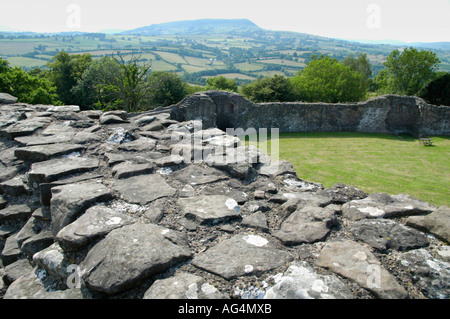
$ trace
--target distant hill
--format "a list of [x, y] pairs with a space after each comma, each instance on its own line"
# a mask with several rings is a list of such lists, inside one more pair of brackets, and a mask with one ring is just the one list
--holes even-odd
[[168, 35], [187, 34], [191, 35], [212, 34], [217, 34], [232, 33], [238, 31], [250, 31], [263, 30], [248, 19], [201, 19], [199, 20], [188, 20], [155, 24], [123, 32], [123, 34], [144, 35], [149, 35], [153, 36], [160, 35]]
[[383, 40], [348, 40], [344, 39], [342, 40], [347, 41], [364, 44], [379, 45], [388, 45], [406, 47], [413, 47], [427, 49], [450, 50], [450, 42], [411, 42], [413, 43], [389, 39]]
[[450, 50], [450, 42], [434, 42], [432, 43], [411, 43], [412, 46], [420, 48], [431, 49]]
[[239, 84], [250, 82], [258, 78], [276, 75], [293, 76], [303, 69], [311, 60], [311, 56], [324, 54], [340, 60], [352, 54], [366, 53], [372, 66], [374, 76], [384, 67], [383, 63], [393, 50], [406, 48], [413, 45], [429, 50], [435, 50], [441, 62], [438, 67], [440, 71], [450, 72], [450, 49], [445, 49], [450, 43], [422, 43], [372, 44], [329, 38], [299, 32], [266, 30], [247, 19], [203, 19], [197, 20], [172, 22], [153, 25], [123, 32], [119, 30], [104, 30], [96, 33], [74, 32], [46, 33], [20, 32], [0, 32], [0, 57], [7, 59], [11, 66], [18, 66], [28, 70], [38, 67], [45, 68], [55, 55], [62, 51], [72, 54], [90, 53], [95, 59], [119, 53], [123, 55], [139, 56], [142, 63], [152, 63], [152, 71], [175, 72], [183, 77], [184, 81], [195, 84], [205, 85], [208, 78], [219, 75], [237, 80]]

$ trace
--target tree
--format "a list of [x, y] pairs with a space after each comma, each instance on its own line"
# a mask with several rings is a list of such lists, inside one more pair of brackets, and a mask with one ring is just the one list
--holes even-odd
[[56, 87], [47, 79], [34, 76], [17, 67], [11, 68], [6, 60], [0, 59], [0, 92], [10, 94], [18, 98], [20, 102], [32, 104], [42, 104], [49, 105], [60, 104], [56, 91]]
[[150, 84], [148, 80], [151, 64], [140, 64], [140, 56], [132, 56], [127, 60], [123, 55], [119, 55], [112, 57], [105, 57], [97, 61], [91, 63], [71, 90], [73, 95], [76, 95], [80, 105], [89, 108], [93, 107], [101, 109], [123, 109], [129, 112], [138, 112], [148, 100], [150, 96]]
[[273, 75], [275, 76], [262, 78], [250, 83], [250, 84], [242, 86], [240, 91], [244, 96], [253, 101], [257, 103], [264, 102], [281, 102], [294, 101], [296, 97], [293, 90], [293, 87], [288, 77], [277, 75]]
[[228, 79], [223, 76], [219, 76], [217, 77], [212, 77], [207, 79], [206, 84], [206, 90], [221, 90], [226, 91], [237, 92], [238, 88], [236, 81], [233, 79]]
[[404, 95], [416, 95], [432, 80], [436, 77], [436, 71], [437, 65], [440, 61], [436, 54], [432, 51], [422, 50], [420, 51], [412, 47], [406, 49], [402, 52], [395, 50], [388, 56], [384, 64], [389, 78], [387, 82], [389, 86], [387, 89], [392, 93]]
[[434, 80], [429, 83], [419, 94], [419, 96], [426, 100], [429, 103], [437, 105], [443, 105], [450, 106], [450, 73], [444, 73]]
[[119, 54], [118, 56], [112, 58], [118, 63], [121, 72], [120, 75], [116, 75], [112, 84], [116, 85], [118, 89], [117, 96], [123, 101], [125, 110], [128, 112], [137, 112], [142, 104], [148, 97], [150, 84], [147, 80], [151, 64], [147, 64], [139, 65], [140, 56], [133, 56], [126, 62], [124, 56]]
[[394, 93], [392, 90], [392, 82], [393, 78], [390, 75], [387, 69], [383, 69], [373, 78], [372, 82], [371, 91], [376, 92], [378, 92], [378, 94], [387, 94]]
[[336, 59], [326, 56], [321, 55], [320, 57], [315, 56], [308, 64], [305, 69], [299, 72], [291, 81], [300, 98], [305, 101], [312, 102], [325, 102], [332, 103], [361, 101], [366, 95], [366, 89], [360, 85], [363, 77], [361, 73], [352, 70], [347, 66], [341, 63]]
[[177, 103], [186, 97], [187, 93], [186, 88], [181, 79], [177, 74], [167, 72], [157, 71], [151, 73], [148, 79], [148, 83], [149, 93], [148, 103], [152, 106], [168, 106]]
[[116, 60], [108, 56], [92, 62], [72, 90], [73, 94], [76, 95], [80, 106], [84, 109], [98, 108], [99, 109], [115, 108], [120, 107], [124, 102], [118, 98], [119, 87], [115, 83], [121, 75], [121, 70], [119, 65]]
[[353, 71], [359, 72], [362, 76], [361, 85], [364, 90], [368, 90], [370, 84], [370, 80], [372, 73], [371, 66], [366, 53], [359, 53], [357, 57], [352, 54], [344, 59], [341, 63], [347, 66]]
[[56, 91], [59, 97], [64, 104], [80, 104], [76, 96], [71, 89], [74, 88], [82, 77], [82, 75], [89, 66], [92, 61], [92, 57], [90, 54], [76, 55], [70, 55], [66, 52], [62, 51], [56, 55], [48, 65], [50, 72], [50, 79], [56, 84]]

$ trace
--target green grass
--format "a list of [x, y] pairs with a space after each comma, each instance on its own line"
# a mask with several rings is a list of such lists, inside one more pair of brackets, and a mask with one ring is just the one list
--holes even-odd
[[[220, 76], [222, 76], [228, 79], [235, 79], [250, 80], [254, 80], [257, 78], [246, 75], [238, 73], [226, 73], [224, 74], [220, 74]], [[204, 76], [205, 79], [210, 78], [215, 76]]]
[[174, 53], [159, 51], [158, 52], [154, 52], [159, 55], [166, 61], [170, 63], [187, 63], [185, 59], [178, 54]]
[[212, 62], [208, 59], [203, 58], [193, 57], [186, 56], [184, 59], [188, 62], [186, 63], [188, 63], [193, 66], [199, 66], [204, 67]]
[[166, 62], [162, 60], [153, 60], [152, 63], [151, 70], [154, 71], [172, 71], [176, 70], [176, 67], [173, 65]]
[[47, 61], [46, 60], [36, 59], [24, 57], [11, 57], [6, 60], [10, 63], [11, 66], [17, 66], [21, 67], [22, 65], [26, 65], [32, 67], [42, 67], [46, 65]]
[[258, 71], [262, 69], [263, 69], [264, 66], [260, 64], [244, 62], [245, 63], [237, 63], [235, 66], [240, 70], [245, 72], [252, 71]]
[[[450, 137], [431, 137], [435, 146], [427, 147], [419, 144], [417, 139], [407, 136], [396, 136], [381, 134], [349, 133], [288, 133], [280, 135], [280, 159], [288, 160], [293, 164], [298, 176], [307, 181], [321, 183], [326, 187], [330, 187], [337, 183], [342, 183], [357, 187], [369, 193], [376, 192], [383, 192], [394, 195], [402, 193], [411, 195], [419, 199], [438, 205], [450, 205]], [[270, 152], [270, 143], [268, 148]]]
[[272, 64], [289, 66], [301, 68], [303, 68], [307, 65], [304, 63], [287, 60], [279, 59], [267, 59], [265, 60], [259, 60], [260, 63]]

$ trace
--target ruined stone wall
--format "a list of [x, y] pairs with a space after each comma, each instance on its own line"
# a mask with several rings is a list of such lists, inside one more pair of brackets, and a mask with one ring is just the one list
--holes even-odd
[[[128, 298], [161, 299], [168, 298], [189, 299], [313, 298], [317, 299], [386, 298], [449, 298], [450, 266], [450, 207], [438, 207], [407, 195], [369, 194], [355, 187], [339, 184], [329, 188], [300, 179], [289, 162], [274, 160], [254, 147], [241, 145], [239, 139], [216, 128], [199, 130], [203, 126], [221, 126], [254, 125], [252, 115], [263, 125], [282, 125], [281, 119], [292, 120], [293, 130], [301, 129], [302, 122], [294, 117], [296, 104], [255, 105], [236, 94], [211, 92], [190, 97], [180, 106], [165, 108], [142, 114], [128, 114], [123, 111], [81, 111], [78, 106], [27, 105], [0, 93], [0, 299], [123, 299]], [[378, 121], [389, 117], [389, 128], [401, 124], [401, 117], [385, 115], [398, 104], [397, 114], [404, 114], [415, 127], [418, 115], [406, 104], [386, 102], [389, 98], [382, 98], [366, 109], [355, 105], [338, 106], [337, 120], [321, 124], [326, 118], [326, 105], [303, 113], [310, 128], [332, 129], [345, 122], [345, 129], [363, 128], [385, 129]], [[427, 115], [420, 125], [428, 126], [442, 117], [432, 107], [425, 105], [416, 112]], [[205, 121], [176, 121], [179, 117], [193, 118], [200, 117]], [[279, 124], [268, 120], [279, 113]]]
[[368, 100], [364, 102], [341, 104], [295, 102], [287, 103], [265, 103], [255, 104], [234, 93], [215, 91], [196, 93], [173, 107], [172, 115], [179, 120], [202, 119], [205, 125], [209, 127], [229, 128], [279, 128], [281, 132], [353, 132], [386, 133], [396, 134], [401, 133], [408, 133], [414, 136], [437, 135], [450, 135], [450, 106], [436, 106], [428, 104], [422, 99], [415, 97], [387, 95]]

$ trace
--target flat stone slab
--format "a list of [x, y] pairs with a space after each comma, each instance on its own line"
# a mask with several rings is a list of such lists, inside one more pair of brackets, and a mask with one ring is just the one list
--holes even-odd
[[88, 287], [94, 290], [112, 294], [122, 291], [153, 275], [160, 273], [191, 256], [185, 234], [171, 230], [152, 224], [133, 224], [112, 231], [91, 249], [84, 260], [80, 265], [83, 280]]
[[206, 184], [229, 179], [224, 173], [216, 169], [208, 168], [204, 168], [200, 166], [196, 165], [190, 165], [183, 169], [174, 172], [171, 176], [179, 181], [184, 184], [193, 185], [199, 185]]
[[114, 124], [125, 123], [129, 122], [127, 120], [123, 119], [117, 115], [113, 114], [102, 114], [104, 115], [100, 116], [99, 123], [103, 125], [110, 124]]
[[207, 195], [223, 195], [233, 199], [240, 205], [245, 203], [245, 202], [249, 200], [249, 195], [248, 197], [247, 193], [242, 190], [230, 187], [229, 187], [225, 185], [221, 186], [207, 186], [202, 190], [202, 194]]
[[10, 104], [17, 103], [18, 99], [18, 98], [11, 95], [7, 93], [0, 93], [0, 104]]
[[256, 212], [256, 213], [249, 215], [243, 217], [241, 224], [243, 226], [258, 229], [265, 232], [269, 230], [267, 222], [267, 219], [265, 214], [261, 212]]
[[159, 198], [171, 196], [175, 195], [176, 191], [177, 190], [168, 185], [164, 178], [158, 174], [150, 174], [148, 175], [141, 175], [119, 180], [113, 184], [113, 189], [119, 192], [125, 201], [136, 204], [145, 205]]
[[82, 214], [91, 206], [97, 203], [110, 200], [113, 196], [111, 190], [102, 184], [95, 182], [88, 182], [86, 183], [76, 183], [53, 187], [51, 191], [52, 193], [52, 198], [50, 202], [52, 221], [52, 228], [54, 237], [64, 227], [75, 221], [76, 218]]
[[355, 237], [357, 239], [364, 242], [377, 249], [384, 252], [390, 249], [401, 251], [405, 251], [428, 246], [429, 242], [425, 234], [414, 229], [405, 226], [391, 220], [381, 219], [364, 219], [356, 222], [349, 226], [349, 230]]
[[280, 280], [275, 285], [268, 289], [263, 299], [354, 299], [353, 293], [351, 291], [338, 277], [333, 274], [325, 275], [317, 273], [309, 264], [303, 261], [299, 261], [293, 263], [284, 273]]
[[146, 292], [143, 299], [225, 299], [224, 295], [218, 291], [215, 287], [209, 284], [201, 277], [190, 273], [182, 272], [172, 277], [161, 280], [156, 280]]
[[41, 134], [45, 136], [51, 136], [65, 134], [71, 133], [72, 134], [76, 134], [77, 130], [70, 126], [63, 123], [53, 123], [49, 125], [39, 134]]
[[73, 138], [72, 143], [79, 144], [89, 144], [101, 142], [102, 138], [98, 135], [94, 133], [88, 132], [78, 132]]
[[118, 150], [130, 152], [145, 152], [152, 151], [155, 149], [156, 145], [156, 140], [151, 139], [147, 138], [141, 138], [136, 140], [128, 142], [118, 145]]
[[329, 188], [324, 189], [317, 192], [318, 195], [322, 195], [334, 198], [333, 199], [333, 203], [339, 204], [343, 204], [350, 201], [355, 200], [365, 199], [368, 195], [367, 193], [355, 187], [339, 183]]
[[75, 152], [80, 152], [84, 150], [86, 146], [76, 144], [57, 143], [59, 144], [40, 145], [17, 148], [14, 153], [17, 158], [29, 162], [36, 162], [45, 161], [50, 159], [54, 157], [65, 155]]
[[59, 134], [53, 135], [39, 135], [35, 134], [31, 136], [16, 137], [15, 140], [16, 141], [25, 146], [30, 146], [41, 145], [61, 143], [69, 143], [71, 142], [73, 138], [75, 133], [73, 132], [64, 132]]
[[223, 155], [211, 155], [206, 158], [205, 162], [206, 162], [209, 166], [224, 170], [234, 177], [241, 179], [247, 179], [257, 175], [257, 172], [249, 162], [245, 160], [236, 160], [232, 158], [228, 158]]
[[4, 267], [18, 260], [22, 254], [17, 238], [17, 233], [12, 235], [11, 235], [5, 240], [3, 249], [1, 253], [1, 259]]
[[108, 163], [109, 166], [113, 166], [119, 163], [126, 162], [137, 164], [145, 164], [152, 163], [156, 159], [163, 157], [164, 155], [158, 152], [145, 152], [143, 153], [105, 153], [105, 159]]
[[427, 298], [436, 299], [446, 299], [450, 298], [450, 263], [433, 257], [426, 249], [420, 249], [412, 250], [402, 255], [398, 265], [408, 272], [413, 277], [414, 283]]
[[24, 182], [26, 179], [24, 175], [20, 175], [8, 180], [1, 183], [0, 184], [0, 193], [5, 193], [10, 195], [17, 196], [23, 195], [28, 193], [29, 189], [25, 182]]
[[347, 203], [342, 206], [342, 212], [351, 220], [358, 220], [364, 218], [385, 218], [406, 216], [427, 214], [432, 212], [437, 209], [437, 207], [429, 203], [421, 201], [411, 196], [402, 194], [398, 195], [390, 195], [383, 193], [372, 193], [366, 198], [359, 200], [354, 200]]
[[268, 176], [269, 178], [273, 178], [280, 175], [290, 174], [292, 175], [296, 175], [296, 173], [291, 163], [285, 160], [281, 160], [277, 161], [271, 161], [262, 165], [259, 170], [259, 173], [262, 175]]
[[8, 284], [10, 284], [19, 278], [25, 273], [29, 273], [33, 268], [30, 263], [28, 259], [24, 258], [26, 259], [20, 259], [17, 261], [9, 265], [4, 268], [4, 272], [3, 281], [7, 283]]
[[15, 166], [10, 167], [6, 167], [0, 166], [0, 182], [2, 182], [7, 181], [11, 179], [18, 173], [19, 169]]
[[149, 124], [155, 120], [156, 118], [155, 116], [149, 115], [143, 114], [145, 115], [141, 115], [132, 119], [131, 121], [138, 126], [143, 126]]
[[113, 167], [115, 168], [112, 169], [113, 176], [119, 179], [121, 179], [131, 177], [136, 175], [153, 173], [155, 167], [151, 164], [136, 164], [128, 162], [123, 162]]
[[21, 120], [25, 119], [26, 117], [25, 111], [19, 111], [15, 112], [13, 111], [7, 112], [1, 111], [2, 108], [0, 103], [0, 133], [5, 135], [4, 131], [3, 129], [11, 125], [16, 123]]
[[18, 160], [15, 155], [15, 150], [19, 148], [16, 147], [12, 147], [10, 148], [5, 149], [1, 151], [0, 152], [0, 162], [6, 166], [9, 167], [22, 164], [22, 161]]
[[30, 172], [28, 174], [28, 184], [34, 188], [38, 188], [39, 184], [52, 182], [69, 175], [77, 173], [82, 173], [96, 169], [99, 165], [99, 161], [98, 159], [83, 157], [67, 157], [69, 158], [56, 159], [35, 163], [32, 164]]
[[83, 295], [80, 289], [75, 288], [71, 289], [52, 291], [47, 291], [46, 288], [42, 282], [40, 276], [37, 275], [38, 271], [36, 268], [29, 272], [25, 274], [12, 283], [8, 288], [5, 294], [4, 299], [83, 299]]
[[268, 200], [276, 203], [285, 203], [289, 201], [298, 203], [298, 205], [307, 206], [313, 206], [324, 207], [332, 204], [333, 200], [331, 197], [322, 195], [312, 192], [279, 192]]
[[240, 208], [237, 202], [233, 199], [229, 197], [221, 195], [202, 195], [200, 196], [178, 199], [178, 203], [185, 217], [193, 220], [201, 224], [216, 223], [240, 218]]
[[159, 167], [166, 167], [175, 166], [180, 164], [184, 162], [184, 158], [182, 156], [176, 155], [168, 155], [170, 156], [165, 156], [154, 160], [153, 162]]
[[432, 234], [438, 238], [450, 244], [450, 208], [446, 206], [441, 206], [441, 207], [428, 215], [422, 216], [414, 216], [407, 218], [406, 225]]
[[19, 136], [24, 136], [33, 134], [37, 130], [42, 128], [49, 123], [52, 119], [39, 117], [34, 117], [17, 122], [13, 124], [2, 130], [2, 133], [8, 137], [8, 138], [12, 139]]
[[253, 275], [259, 276], [265, 272], [284, 265], [288, 262], [292, 260], [292, 256], [287, 252], [277, 249], [264, 237], [257, 235], [244, 235], [240, 234], [223, 241], [197, 256], [192, 260], [192, 264], [197, 267], [218, 275], [228, 280], [243, 276]]
[[90, 243], [94, 239], [104, 236], [114, 229], [134, 223], [136, 220], [132, 217], [116, 211], [108, 207], [101, 205], [97, 205], [90, 208], [80, 217], [72, 223], [66, 226], [58, 232], [56, 239], [65, 251], [77, 251]]
[[280, 230], [273, 233], [273, 235], [281, 240], [284, 244], [291, 245], [306, 243], [312, 243], [323, 240], [330, 232], [332, 227], [337, 225], [338, 223], [336, 216], [336, 210], [332, 208], [323, 208], [315, 206], [308, 206], [299, 210], [298, 210], [291, 214], [282, 224]]
[[21, 247], [21, 251], [28, 255], [29, 258], [32, 258], [33, 255], [38, 252], [46, 248], [52, 244], [53, 244], [54, 240], [53, 236], [51, 231], [44, 231], [29, 238], [22, 243]]
[[12, 205], [0, 210], [0, 222], [3, 222], [7, 220], [27, 219], [31, 216], [32, 212], [32, 211], [27, 205], [23, 204], [18, 204], [20, 205]]
[[234, 136], [228, 135], [224, 135], [220, 134], [222, 135], [218, 135], [203, 140], [203, 144], [206, 145], [212, 146], [216, 148], [226, 149], [231, 148], [235, 148], [241, 145], [241, 142], [239, 138]]
[[384, 299], [405, 299], [408, 295], [405, 290], [388, 271], [384, 268], [376, 257], [371, 253], [367, 247], [350, 240], [337, 240], [329, 242], [325, 245], [316, 261], [316, 266], [325, 267], [338, 274], [354, 281], [362, 287], [369, 290], [378, 297]]

